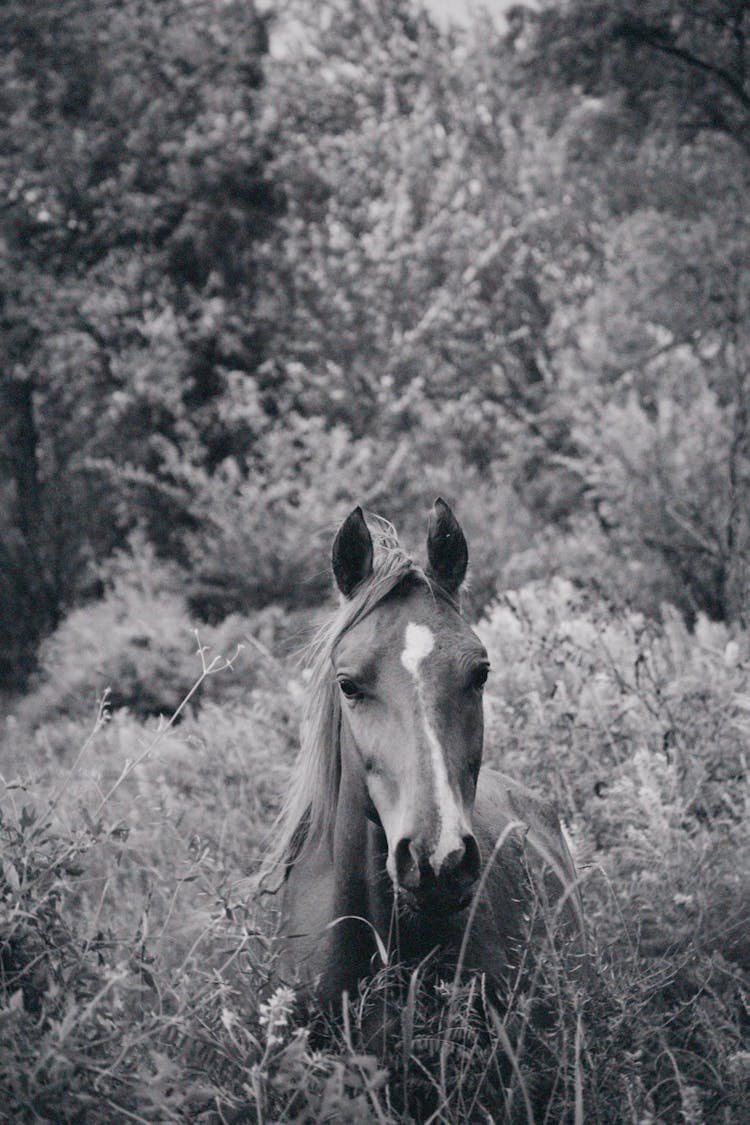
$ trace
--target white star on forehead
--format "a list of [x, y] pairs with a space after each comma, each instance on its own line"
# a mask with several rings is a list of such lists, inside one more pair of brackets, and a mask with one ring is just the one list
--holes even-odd
[[426, 626], [411, 622], [407, 624], [405, 635], [405, 646], [401, 654], [401, 663], [413, 677], [417, 676], [420, 663], [425, 657], [431, 653], [434, 647], [434, 637], [432, 631]]

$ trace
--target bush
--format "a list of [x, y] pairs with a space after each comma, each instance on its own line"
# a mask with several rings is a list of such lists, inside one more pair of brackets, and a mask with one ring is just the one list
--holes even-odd
[[273, 469], [272, 481], [260, 474], [240, 481], [228, 471], [204, 483], [203, 528], [191, 537], [191, 573], [187, 587], [190, 609], [200, 618], [214, 623], [233, 613], [284, 607], [287, 614], [327, 602], [332, 586], [328, 552], [338, 525], [357, 503], [370, 511], [386, 511], [408, 548], [424, 558], [428, 514], [435, 497], [440, 493], [460, 507], [461, 520], [472, 547], [468, 606], [477, 616], [498, 592], [498, 572], [531, 533], [533, 521], [501, 473], [467, 464], [458, 441], [429, 426], [427, 409], [425, 427], [388, 445], [364, 437], [355, 442], [344, 426], [327, 431], [320, 423], [293, 416], [284, 434], [270, 434], [263, 449], [265, 463]]
[[283, 622], [283, 614], [267, 611], [252, 618], [234, 614], [216, 626], [202, 625], [191, 616], [181, 589], [185, 581], [180, 572], [159, 562], [145, 544], [139, 541], [129, 553], [114, 557], [106, 576], [107, 588], [103, 599], [72, 611], [41, 647], [37, 674], [29, 693], [15, 710], [17, 719], [30, 729], [55, 722], [64, 715], [75, 720], [86, 720], [105, 691], [110, 709], [127, 708], [138, 717], [172, 714], [197, 679], [201, 669], [200, 645], [208, 662], [218, 654], [234, 659], [242, 645], [248, 650], [222, 678], [205, 680], [192, 702], [240, 697], [259, 681], [259, 666], [266, 662], [264, 638], [273, 642]]
[[562, 580], [545, 587], [534, 583], [504, 598], [480, 630], [496, 667], [488, 694], [488, 752], [500, 766], [546, 795], [554, 794], [568, 817], [585, 882], [586, 910], [600, 956], [606, 1011], [589, 1008], [588, 1025], [598, 1029], [589, 1044], [595, 1076], [604, 1077], [607, 1058], [626, 1049], [632, 1066], [627, 1078], [642, 1113], [663, 1120], [715, 1120], [723, 1113], [738, 1121], [748, 1075], [742, 1052], [748, 1017], [743, 994], [750, 976], [750, 836], [747, 813], [748, 778], [744, 748], [748, 727], [747, 670], [750, 650], [747, 637], [700, 617], [692, 634], [674, 609], [664, 606], [662, 626], [592, 599]]

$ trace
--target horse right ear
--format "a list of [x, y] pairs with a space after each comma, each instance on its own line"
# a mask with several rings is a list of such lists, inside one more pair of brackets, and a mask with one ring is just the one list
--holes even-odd
[[357, 506], [349, 515], [341, 526], [334, 540], [332, 548], [332, 568], [337, 585], [342, 594], [349, 599], [358, 585], [371, 575], [373, 570], [373, 543], [361, 507]]

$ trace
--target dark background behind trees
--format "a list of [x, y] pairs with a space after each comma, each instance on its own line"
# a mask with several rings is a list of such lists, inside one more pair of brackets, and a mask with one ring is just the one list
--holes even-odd
[[0, 222], [0, 617], [4, 641], [0, 677], [13, 687], [33, 668], [38, 646], [74, 607], [95, 603], [106, 590], [114, 552], [150, 548], [197, 618], [216, 624], [232, 613], [315, 605], [328, 588], [321, 565], [330, 528], [355, 501], [384, 512], [414, 538], [433, 494], [443, 491], [458, 509], [474, 544], [473, 611], [478, 612], [506, 587], [557, 572], [655, 616], [665, 600], [685, 613], [745, 624], [748, 602], [748, 238], [750, 147], [749, 14], [731, 0], [558, 3], [459, 33], [439, 30], [417, 5], [398, 0], [291, 3], [277, 20], [249, 3], [9, 2], [1, 12], [0, 172], [3, 200]]

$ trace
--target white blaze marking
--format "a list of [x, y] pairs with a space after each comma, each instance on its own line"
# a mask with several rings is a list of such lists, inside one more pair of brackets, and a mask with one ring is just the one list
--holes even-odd
[[424, 731], [430, 751], [437, 810], [440, 823], [440, 830], [436, 846], [430, 858], [430, 862], [437, 877], [447, 855], [461, 846], [461, 815], [449, 782], [443, 751], [438, 738], [430, 722], [424, 705], [423, 688], [420, 672], [420, 664], [433, 651], [435, 642], [433, 634], [427, 626], [409, 622], [405, 631], [405, 646], [401, 654], [401, 663], [414, 679], [416, 683]]
[[423, 659], [431, 653], [434, 647], [434, 637], [430, 629], [426, 626], [410, 622], [406, 627], [405, 636], [405, 646], [401, 656], [401, 663], [414, 678], [418, 680], [419, 666]]

